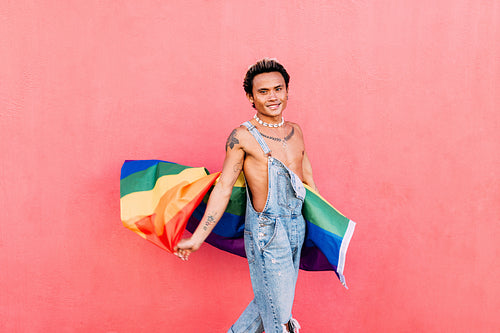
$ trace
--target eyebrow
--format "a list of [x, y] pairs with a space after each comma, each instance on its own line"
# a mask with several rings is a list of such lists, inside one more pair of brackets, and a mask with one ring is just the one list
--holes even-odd
[[[271, 88], [262, 88], [258, 89], [258, 91], [266, 91], [270, 89]], [[274, 89], [279, 88], [283, 88], [283, 85], [281, 84], [279, 85], [278, 85], [272, 88]]]

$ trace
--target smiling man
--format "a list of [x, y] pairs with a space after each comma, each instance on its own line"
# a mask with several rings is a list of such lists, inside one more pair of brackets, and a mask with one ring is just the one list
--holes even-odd
[[187, 260], [190, 254], [198, 249], [221, 217], [229, 201], [233, 187], [242, 169], [247, 183], [247, 202], [244, 234], [246, 255], [249, 265], [254, 298], [237, 321], [227, 332], [240, 333], [244, 332], [267, 333], [297, 332], [300, 327], [296, 320], [292, 318], [292, 309], [301, 251], [305, 233], [305, 222], [302, 216], [302, 205], [305, 195], [304, 182], [317, 191], [313, 178], [311, 165], [306, 153], [301, 129], [297, 124], [284, 120], [283, 112], [287, 107], [289, 75], [283, 66], [274, 59], [265, 58], [259, 61], [248, 69], [243, 84], [248, 99], [257, 112], [253, 118], [233, 130], [226, 141], [226, 155], [221, 175], [210, 196], [205, 213], [197, 229], [190, 238], [181, 240], [176, 248], [177, 254], [182, 260]]

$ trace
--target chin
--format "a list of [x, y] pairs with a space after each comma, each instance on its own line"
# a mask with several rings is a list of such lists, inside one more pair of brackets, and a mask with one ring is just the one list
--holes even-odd
[[279, 108], [275, 110], [271, 109], [266, 109], [266, 115], [273, 116], [277, 116], [281, 114], [284, 110], [284, 108], [285, 107], [281, 106]]

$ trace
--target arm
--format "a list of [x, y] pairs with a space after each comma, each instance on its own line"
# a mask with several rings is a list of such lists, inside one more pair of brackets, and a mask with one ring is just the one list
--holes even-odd
[[306, 152], [304, 151], [302, 167], [303, 169], [303, 173], [304, 183], [310, 186], [313, 190], [319, 194], [319, 190], [316, 186], [313, 178], [312, 167]]
[[234, 129], [227, 139], [226, 146], [226, 154], [221, 175], [212, 192], [207, 203], [207, 207], [204, 215], [201, 220], [199, 225], [191, 237], [186, 239], [182, 239], [174, 248], [175, 254], [184, 260], [187, 260], [190, 253], [198, 250], [201, 245], [208, 236], [224, 213], [232, 193], [233, 187], [242, 169], [245, 154], [243, 148], [238, 139], [238, 131], [241, 129]]
[[[314, 181], [313, 176], [312, 166], [304, 147], [304, 149], [302, 153], [302, 166], [303, 182], [312, 188], [315, 192], [319, 194], [319, 191]], [[301, 128], [297, 125], [296, 125], [302, 141], [304, 140], [303, 135]]]

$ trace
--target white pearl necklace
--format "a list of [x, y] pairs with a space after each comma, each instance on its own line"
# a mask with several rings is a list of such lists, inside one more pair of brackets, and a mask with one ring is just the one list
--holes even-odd
[[282, 121], [280, 123], [276, 124], [269, 124], [265, 122], [262, 121], [257, 115], [254, 115], [254, 119], [260, 124], [266, 127], [281, 127], [284, 123], [284, 119], [282, 116]]

